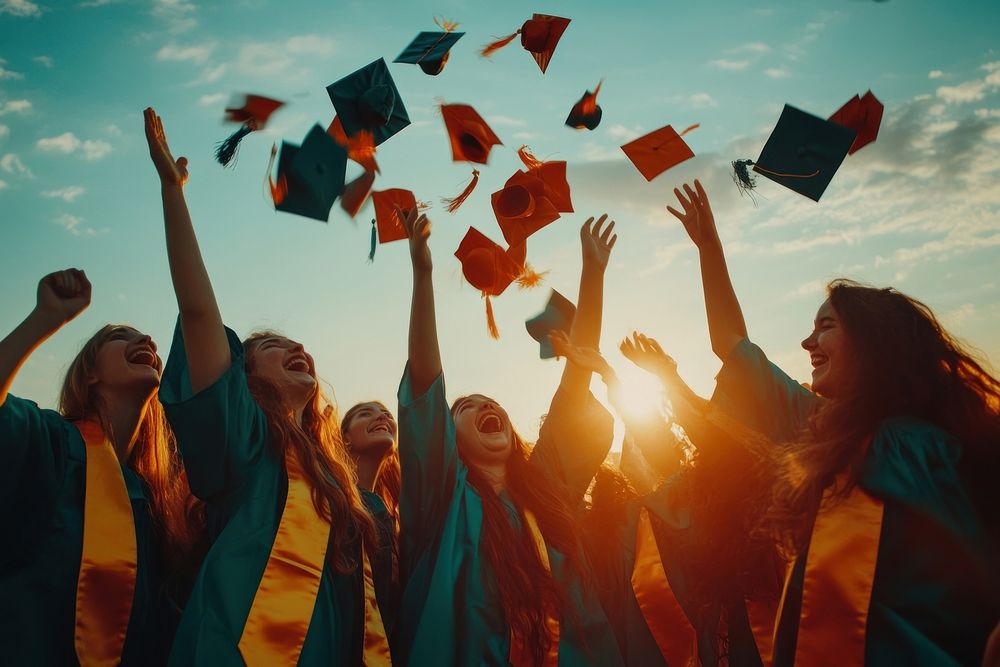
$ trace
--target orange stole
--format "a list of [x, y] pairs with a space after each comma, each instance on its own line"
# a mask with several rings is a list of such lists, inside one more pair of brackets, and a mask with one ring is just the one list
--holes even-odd
[[239, 642], [240, 653], [248, 667], [297, 664], [309, 626], [322, 576], [331, 526], [317, 511], [312, 501], [310, 487], [294, 454], [289, 451], [284, 458], [289, 483], [286, 501], [266, 567], [257, 590]]
[[807, 556], [794, 664], [801, 667], [831, 664], [831, 660], [843, 667], [862, 666], [865, 662], [865, 639], [868, 614], [876, 566], [885, 503], [870, 495], [858, 486], [847, 497], [831, 507], [821, 507], [815, 522]]
[[365, 595], [365, 622], [363, 663], [365, 667], [386, 666], [391, 665], [391, 657], [386, 633], [378, 605], [374, 585], [373, 572], [366, 551], [362, 549], [364, 589]]
[[84, 421], [75, 424], [86, 445], [85, 487], [82, 555], [77, 585], [74, 636], [77, 657], [82, 667], [119, 665], [132, 608], [137, 572], [137, 551], [134, 518], [123, 474], [116, 453], [101, 427], [96, 422]]
[[777, 617], [776, 609], [774, 604], [763, 603], [755, 600], [745, 599], [745, 605], [750, 626], [761, 661], [764, 667], [770, 667], [773, 662], [773, 635]]
[[[550, 609], [546, 619], [546, 624], [551, 640], [550, 648], [542, 663], [542, 667], [556, 667], [558, 663], [560, 628], [558, 616]], [[525, 523], [533, 538], [541, 561], [546, 570], [551, 574], [551, 569], [546, 546], [535, 517], [529, 510], [524, 510]], [[513, 667], [528, 667], [533, 665], [533, 658], [519, 637], [511, 633], [509, 661]]]
[[688, 618], [672, 592], [661, 559], [647, 507], [640, 507], [636, 537], [635, 560], [631, 577], [631, 583], [636, 600], [648, 627], [667, 663], [679, 667], [698, 663], [697, 636]]

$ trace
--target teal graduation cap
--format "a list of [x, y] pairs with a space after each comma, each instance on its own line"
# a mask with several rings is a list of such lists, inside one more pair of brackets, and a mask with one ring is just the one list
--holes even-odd
[[347, 153], [318, 123], [308, 133], [300, 147], [283, 141], [277, 168], [277, 182], [270, 185], [276, 210], [295, 214], [326, 222], [332, 205], [344, 189], [347, 163]]
[[540, 357], [544, 359], [555, 358], [555, 353], [548, 336], [553, 330], [561, 330], [569, 334], [576, 311], [574, 304], [561, 294], [553, 289], [544, 310], [539, 315], [526, 321], [525, 326], [532, 338], [540, 343]]
[[856, 131], [852, 129], [813, 115], [786, 104], [776, 125], [757, 160], [737, 160], [733, 164], [738, 185], [745, 189], [753, 188], [755, 184], [746, 167], [753, 166], [753, 171], [800, 194], [818, 202], [855, 141]]
[[382, 57], [366, 66], [327, 86], [328, 94], [348, 137], [353, 136], [363, 129], [373, 133], [375, 145], [379, 145], [411, 123], [398, 90]]
[[[450, 54], [450, 50], [465, 33], [446, 29], [445, 31], [420, 32], [416, 37], [393, 62], [419, 65], [426, 74], [434, 76], [442, 72]], [[458, 24], [444, 23], [446, 27]]]

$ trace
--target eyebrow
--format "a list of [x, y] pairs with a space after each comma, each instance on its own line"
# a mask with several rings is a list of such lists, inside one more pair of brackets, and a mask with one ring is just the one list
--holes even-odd
[[833, 323], [837, 322], [836, 318], [829, 316], [824, 316], [816, 319], [816, 324], [818, 325], [822, 324], [826, 322]]

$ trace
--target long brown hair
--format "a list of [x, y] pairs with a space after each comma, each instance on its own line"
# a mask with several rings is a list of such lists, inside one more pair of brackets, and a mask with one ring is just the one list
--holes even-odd
[[293, 409], [286, 403], [284, 395], [275, 384], [253, 372], [256, 349], [264, 339], [285, 337], [271, 331], [259, 331], [251, 334], [243, 343], [246, 356], [247, 379], [251, 394], [266, 416], [271, 442], [279, 457], [284, 457], [289, 447], [293, 451], [311, 488], [312, 499], [318, 513], [330, 522], [333, 547], [327, 559], [339, 573], [351, 573], [357, 568], [359, 551], [354, 547], [359, 537], [369, 544], [379, 544], [375, 525], [359, 494], [353, 469], [347, 459], [335, 409], [320, 389], [318, 383], [303, 412], [301, 426], [295, 421]]
[[[203, 536], [204, 507], [191, 493], [173, 434], [167, 423], [162, 406], [154, 393], [147, 403], [139, 428], [137, 439], [125, 464], [142, 478], [149, 490], [153, 524], [161, 538], [168, 564], [172, 570], [190, 569], [192, 558]], [[89, 380], [95, 374], [97, 356], [103, 345], [117, 336], [137, 334], [136, 330], [129, 326], [108, 324], [103, 327], [87, 341], [71, 363], [64, 380], [59, 399], [59, 411], [68, 421], [95, 419], [109, 435], [111, 428], [102, 399]]]
[[[551, 645], [551, 638], [547, 629], [546, 618], [551, 613], [557, 616], [566, 608], [562, 591], [542, 562], [532, 535], [527, 528], [517, 531], [507, 508], [488, 480], [472, 466], [468, 466], [468, 480], [482, 500], [483, 514], [481, 546], [491, 577], [486, 578], [487, 590], [499, 599], [505, 622], [524, 645], [536, 664], [541, 664]], [[535, 517], [546, 543], [564, 555], [568, 567], [580, 572], [584, 570], [582, 543], [577, 514], [571, 509], [564, 484], [543, 472], [545, 467], [538, 462], [528, 463], [533, 449], [516, 432], [512, 432], [512, 448], [506, 464], [505, 489], [518, 509], [521, 525], [525, 525], [524, 511], [529, 509]], [[458, 398], [452, 405], [452, 413], [462, 400]]]
[[786, 545], [796, 549], [803, 548], [809, 525], [823, 492], [840, 471], [849, 471], [849, 483], [837, 489], [843, 495], [857, 482], [866, 446], [882, 420], [901, 415], [925, 420], [954, 435], [964, 446], [958, 469], [986, 527], [1000, 525], [1000, 496], [995, 474], [1000, 468], [1000, 382], [977, 361], [972, 352], [946, 331], [928, 306], [892, 288], [881, 289], [839, 278], [828, 285], [829, 299], [845, 332], [854, 357], [853, 370], [843, 394], [823, 402], [812, 417], [803, 441], [782, 448], [774, 504], [768, 520]]
[[[401, 474], [398, 448], [394, 446], [389, 454], [384, 458], [376, 476], [374, 492], [381, 497], [392, 516], [398, 518], [398, 508], [401, 489]], [[341, 421], [340, 430], [342, 436], [347, 432], [355, 416], [365, 405], [375, 405], [384, 410], [389, 411], [388, 407], [380, 401], [372, 400], [357, 403], [346, 411]]]

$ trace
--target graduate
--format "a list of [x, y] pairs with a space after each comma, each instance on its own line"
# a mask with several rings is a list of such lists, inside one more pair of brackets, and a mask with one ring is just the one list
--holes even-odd
[[0, 344], [0, 450], [4, 457], [0, 487], [5, 549], [0, 557], [0, 642], [8, 665], [164, 665], [191, 573], [199, 525], [173, 439], [156, 396], [162, 365], [151, 337], [125, 325], [106, 325], [87, 341], [71, 363], [61, 388], [58, 412], [39, 408], [34, 402], [8, 394], [17, 372], [38, 346], [89, 306], [92, 286], [82, 270], [68, 269], [44, 276], [38, 284], [36, 308]]
[[[514, 430], [505, 411], [491, 397], [475, 394], [447, 403], [437, 338], [428, 219], [414, 210], [404, 217], [409, 239], [414, 279], [407, 361], [399, 392], [400, 456], [402, 469], [401, 518], [401, 576], [405, 586], [399, 620], [399, 659], [410, 665], [618, 665], [623, 663], [610, 623], [600, 606], [582, 548], [576, 507], [590, 479], [579, 474], [591, 464], [580, 465], [580, 458], [603, 458], [611, 442], [612, 418], [588, 392], [589, 373], [576, 368], [566, 370], [533, 451]], [[615, 239], [604, 215], [594, 227], [590, 218], [581, 230], [584, 256], [580, 303], [572, 334], [592, 346], [599, 335], [604, 271]]]
[[669, 207], [698, 247], [712, 349], [723, 362], [713, 403], [777, 443], [773, 499], [762, 524], [793, 557], [775, 631], [774, 665], [821, 664], [835, 654], [839, 664], [979, 664], [989, 634], [999, 616], [995, 539], [1000, 503], [995, 480], [1000, 470], [1000, 384], [941, 325], [927, 306], [893, 289], [877, 289], [846, 280], [833, 281], [802, 346], [812, 360], [812, 390], [803, 387], [777, 368], [750, 339], [728, 272], [707, 195], [698, 181], [675, 191], [683, 211]]
[[[587, 522], [592, 558], [600, 575], [602, 597], [629, 665], [762, 665], [761, 642], [765, 657], [781, 581], [780, 560], [772, 540], [751, 534], [750, 528], [766, 498], [766, 460], [756, 452], [764, 440], [747, 429], [739, 429], [740, 439], [718, 428], [705, 414], [705, 401], [696, 396], [678, 376], [675, 363], [651, 340], [636, 332], [620, 346], [627, 359], [660, 378], [672, 402], [674, 424], [682, 425], [695, 450], [689, 455], [662, 415], [640, 415], [625, 401], [615, 372], [597, 350], [573, 346], [564, 334], [552, 335], [553, 346], [559, 355], [598, 374], [607, 385], [609, 399], [627, 426], [619, 473], [605, 464], [596, 474]], [[619, 548], [611, 547], [617, 537]]]
[[[242, 342], [223, 322], [197, 242], [183, 193], [188, 176], [186, 158], [172, 158], [159, 117], [149, 108], [144, 117], [150, 153], [161, 182], [168, 257], [180, 314], [159, 397], [176, 434], [194, 494], [206, 501], [210, 536], [213, 540], [180, 625], [170, 658], [171, 665], [388, 664], [389, 647], [377, 599], [383, 568], [392, 568], [378, 538], [382, 534], [360, 496], [334, 413], [319, 388], [313, 359], [299, 343], [273, 332], [258, 332]], [[373, 569], [374, 591], [365, 586], [365, 570]]]

